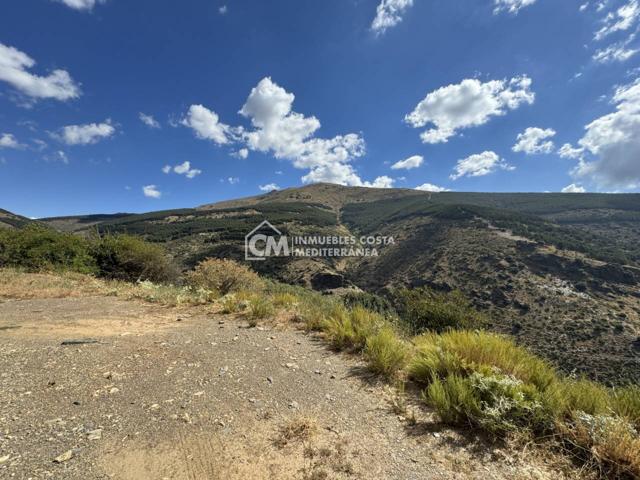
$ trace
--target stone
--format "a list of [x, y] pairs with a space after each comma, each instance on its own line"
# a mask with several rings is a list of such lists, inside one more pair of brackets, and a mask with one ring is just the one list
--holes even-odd
[[74, 455], [74, 454], [73, 450], [68, 450], [54, 459], [54, 463], [63, 463], [68, 461], [72, 459]]
[[91, 431], [87, 432], [87, 436], [88, 440], [94, 441], [95, 440], [100, 440], [102, 437], [102, 429], [96, 429]]

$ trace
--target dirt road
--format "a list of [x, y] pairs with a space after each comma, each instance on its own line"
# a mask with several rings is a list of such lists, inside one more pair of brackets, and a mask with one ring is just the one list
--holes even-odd
[[0, 478], [33, 479], [261, 479], [318, 479], [545, 478], [562, 476], [536, 457], [517, 459], [514, 453], [442, 428], [423, 410], [416, 425], [392, 409], [387, 388], [375, 382], [353, 357], [332, 353], [314, 336], [267, 323], [252, 329], [240, 319], [193, 310], [167, 308], [109, 297], [74, 298], [0, 301]]

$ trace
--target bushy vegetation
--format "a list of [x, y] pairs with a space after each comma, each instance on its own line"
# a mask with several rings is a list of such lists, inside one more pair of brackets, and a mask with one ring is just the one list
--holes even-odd
[[117, 280], [166, 282], [175, 279], [176, 272], [163, 247], [127, 235], [86, 238], [67, 233], [61, 233], [49, 228], [31, 224], [23, 229], [0, 230], [0, 267], [11, 267], [20, 268], [30, 271], [70, 271], [93, 274], [105, 278]]
[[95, 260], [90, 251], [90, 243], [83, 238], [70, 234], [64, 234], [48, 228], [36, 225], [28, 226], [23, 229], [0, 229], [0, 267], [19, 267], [30, 271], [47, 270], [70, 270], [82, 273], [98, 273], [98, 268]]
[[372, 293], [361, 291], [363, 292], [356, 291], [352, 292], [348, 292], [342, 296], [342, 300], [345, 306], [349, 308], [353, 308], [359, 306], [366, 309], [380, 314], [384, 316], [395, 316], [396, 313], [392, 304], [387, 298]]
[[191, 271], [186, 274], [186, 280], [190, 285], [218, 292], [220, 295], [224, 295], [242, 290], [258, 290], [263, 287], [263, 283], [261, 279], [257, 274], [247, 267], [231, 260], [213, 258], [205, 260], [200, 263]]
[[358, 306], [352, 309], [348, 309], [344, 307], [336, 307], [328, 318], [324, 323], [323, 330], [330, 342], [336, 349], [343, 350], [362, 351], [364, 348], [368, 339], [378, 333], [385, 324], [385, 320], [380, 315]]
[[486, 321], [482, 314], [476, 311], [460, 291], [440, 293], [427, 288], [422, 287], [413, 289], [397, 289], [392, 293], [393, 302], [400, 319], [408, 328], [412, 334], [418, 334], [427, 331], [443, 332], [449, 329], [468, 329], [481, 328]]
[[395, 331], [389, 326], [384, 326], [375, 334], [367, 338], [364, 353], [371, 370], [388, 378], [393, 378], [404, 368], [409, 357], [410, 351], [409, 347], [405, 341], [399, 337]]
[[128, 235], [120, 235], [116, 236], [108, 235], [90, 242], [90, 252], [96, 263], [101, 276], [106, 278], [133, 282], [144, 280], [156, 282], [168, 282], [176, 279], [177, 271], [169, 259], [165, 250], [162, 246], [147, 242], [139, 238]]

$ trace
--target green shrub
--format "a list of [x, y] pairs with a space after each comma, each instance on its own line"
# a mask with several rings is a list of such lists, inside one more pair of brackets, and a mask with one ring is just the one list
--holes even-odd
[[407, 346], [403, 340], [399, 338], [395, 331], [389, 327], [383, 327], [380, 331], [366, 340], [365, 355], [370, 369], [375, 372], [390, 378], [395, 376], [405, 365], [409, 355], [409, 351]]
[[487, 322], [482, 314], [475, 310], [461, 292], [439, 293], [423, 287], [414, 289], [397, 289], [392, 294], [395, 307], [401, 320], [414, 335], [427, 331], [443, 332], [450, 329], [473, 329], [480, 328]]
[[342, 296], [343, 303], [346, 307], [352, 309], [358, 306], [370, 311], [386, 316], [395, 316], [395, 311], [390, 301], [383, 297], [367, 292], [348, 292]]
[[449, 373], [467, 375], [475, 371], [487, 373], [497, 369], [503, 374], [510, 375], [526, 383], [530, 383], [542, 391], [556, 381], [557, 375], [555, 371], [548, 363], [518, 346], [511, 340], [501, 335], [486, 332], [450, 331], [439, 335], [433, 334], [425, 334], [416, 338], [417, 353], [411, 369], [412, 374], [416, 380], [428, 383], [433, 373], [444, 375]]
[[323, 296], [315, 292], [301, 297], [301, 301], [298, 307], [298, 316], [308, 331], [323, 331], [327, 325], [328, 319], [332, 317], [336, 311], [340, 311], [344, 309], [342, 305], [336, 298], [329, 296]]
[[474, 394], [467, 379], [457, 375], [449, 375], [442, 380], [436, 377], [429, 386], [423, 393], [423, 398], [425, 402], [435, 408], [442, 421], [448, 424], [459, 425], [464, 425], [469, 417], [473, 417], [477, 416], [480, 409], [477, 398]]
[[564, 379], [560, 381], [560, 388], [563, 400], [565, 403], [565, 415], [569, 416], [574, 412], [580, 411], [590, 415], [607, 415], [613, 413], [611, 409], [611, 391], [602, 385], [592, 381], [584, 379]]
[[86, 239], [72, 234], [61, 233], [45, 227], [35, 225], [19, 229], [0, 229], [0, 267], [16, 267], [25, 269], [29, 271], [54, 270], [69, 270], [84, 273], [97, 273], [96, 263], [90, 252], [90, 244]]
[[332, 345], [339, 350], [345, 349], [361, 351], [364, 347], [368, 338], [376, 333], [385, 323], [384, 318], [377, 314], [366, 310], [361, 307], [357, 307], [350, 311], [344, 307], [336, 307], [330, 316], [323, 325], [323, 329]]
[[263, 319], [273, 315], [274, 311], [273, 305], [269, 299], [261, 295], [257, 295], [252, 298], [249, 302], [249, 310], [248, 315], [249, 319], [254, 320]]
[[169, 259], [165, 249], [161, 246], [147, 242], [139, 238], [128, 235], [120, 235], [116, 236], [108, 235], [94, 241], [92, 248], [92, 254], [96, 261], [100, 276], [110, 279], [129, 281], [136, 281], [169, 282], [177, 276], [176, 271]]
[[631, 422], [637, 429], [640, 429], [640, 386], [636, 385], [632, 385], [626, 387], [620, 388], [613, 391], [612, 398], [613, 409], [615, 413]]
[[297, 296], [293, 294], [289, 293], [278, 293], [273, 296], [273, 304], [278, 307], [287, 308], [291, 307], [297, 304], [299, 300]]
[[189, 284], [195, 286], [218, 292], [223, 295], [241, 290], [259, 290], [263, 288], [264, 284], [258, 275], [247, 267], [232, 260], [210, 258], [197, 265], [193, 271], [187, 273], [186, 279]]

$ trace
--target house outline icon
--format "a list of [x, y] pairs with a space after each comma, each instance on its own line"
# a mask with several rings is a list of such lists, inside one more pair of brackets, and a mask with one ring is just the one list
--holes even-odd
[[267, 220], [265, 218], [261, 223], [245, 236], [245, 260], [252, 260], [263, 261], [267, 259], [264, 257], [254, 257], [249, 254], [249, 240], [255, 233], [261, 229], [266, 226], [274, 232], [279, 236], [283, 236], [281, 232]]

